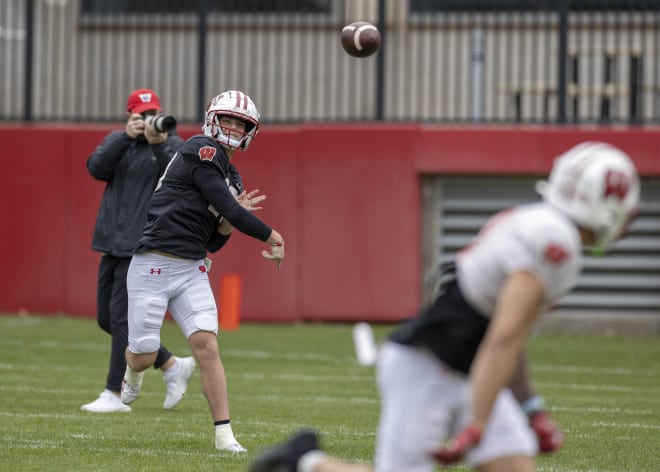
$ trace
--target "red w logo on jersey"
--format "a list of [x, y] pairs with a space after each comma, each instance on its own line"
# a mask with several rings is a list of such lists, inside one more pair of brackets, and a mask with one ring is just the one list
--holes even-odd
[[558, 265], [568, 258], [569, 254], [563, 247], [557, 244], [549, 243], [544, 252], [544, 256], [547, 261], [554, 265]]
[[205, 146], [199, 149], [199, 156], [202, 161], [211, 161], [214, 157], [217, 151], [215, 147], [207, 146]]

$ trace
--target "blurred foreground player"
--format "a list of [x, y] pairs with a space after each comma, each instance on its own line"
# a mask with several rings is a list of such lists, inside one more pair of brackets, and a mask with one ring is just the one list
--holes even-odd
[[[375, 470], [379, 472], [431, 472], [437, 463], [450, 464], [464, 460], [474, 469], [483, 472], [530, 472], [535, 470], [535, 455], [539, 452], [550, 452], [562, 446], [563, 437], [531, 390], [524, 360], [526, 339], [538, 316], [574, 287], [581, 268], [583, 249], [604, 250], [622, 235], [638, 206], [640, 186], [636, 169], [627, 155], [608, 144], [588, 142], [574, 147], [556, 160], [548, 181], [538, 183], [538, 189], [545, 201], [518, 206], [496, 215], [446, 269], [439, 294], [434, 303], [394, 332], [379, 353], [377, 376], [382, 405], [375, 457]], [[371, 470], [369, 466], [343, 464], [327, 457], [320, 449], [315, 431], [301, 431], [284, 443], [261, 454], [252, 464], [250, 472], [284, 471], [293, 472], [354, 472]], [[512, 386], [518, 395], [518, 402], [508, 385]], [[521, 399], [529, 415], [520, 406]]]
[[[97, 285], [97, 324], [111, 336], [111, 349], [109, 366], [105, 389], [96, 400], [81, 406], [81, 410], [98, 413], [130, 412], [131, 408], [120, 401], [120, 390], [126, 366], [125, 351], [128, 344], [128, 323], [127, 319], [128, 303], [126, 276], [132, 255], [136, 249], [147, 218], [147, 206], [158, 180], [172, 157], [183, 142], [174, 129], [169, 132], [158, 132], [143, 118], [162, 112], [160, 100], [152, 89], [136, 89], [129, 96], [126, 109], [127, 121], [124, 129], [110, 132], [87, 159], [87, 167], [90, 174], [96, 179], [107, 182], [98, 213], [91, 247], [102, 254], [99, 266]], [[178, 358], [172, 355], [162, 344], [153, 365], [162, 370], [167, 389], [163, 407], [168, 410], [173, 409], [182, 399], [195, 366], [193, 357]]]
[[234, 229], [267, 243], [270, 250], [261, 252], [264, 258], [274, 260], [278, 269], [284, 256], [284, 242], [282, 236], [251, 213], [265, 197], [244, 191], [241, 177], [230, 160], [236, 150], [245, 151], [258, 132], [260, 116], [251, 98], [240, 91], [226, 91], [215, 97], [207, 107], [202, 134], [191, 137], [170, 162], [153, 195], [148, 210], [148, 220], [128, 272], [129, 320], [129, 343], [126, 352], [127, 367], [121, 394], [122, 402], [131, 404], [139, 394], [144, 372], [157, 355], [163, 319], [167, 309], [187, 338], [200, 369], [202, 386], [215, 426], [215, 444], [217, 449], [233, 452], [246, 452], [234, 437], [230, 423], [225, 372], [219, 356], [217, 309], [208, 276], [207, 252], [216, 252], [225, 245]]

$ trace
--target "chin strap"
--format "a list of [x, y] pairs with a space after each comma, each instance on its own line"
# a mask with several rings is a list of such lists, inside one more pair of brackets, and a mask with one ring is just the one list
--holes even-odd
[[605, 255], [607, 250], [607, 247], [603, 245], [597, 245], [593, 244], [595, 245], [583, 245], [583, 251], [594, 257], [601, 257]]

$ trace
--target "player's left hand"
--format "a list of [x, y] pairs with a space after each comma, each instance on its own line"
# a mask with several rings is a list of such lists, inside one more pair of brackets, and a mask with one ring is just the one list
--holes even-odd
[[235, 198], [241, 206], [245, 209], [249, 211], [257, 211], [263, 208], [258, 204], [267, 199], [265, 195], [256, 196], [259, 191], [260, 190], [256, 189], [249, 192], [244, 191]]
[[284, 241], [282, 241], [281, 244], [272, 244], [270, 248], [271, 248], [270, 252], [266, 251], [262, 251], [262, 256], [267, 259], [275, 261], [278, 270], [280, 269], [281, 263], [283, 259], [285, 254], [284, 247]]
[[540, 453], [549, 453], [557, 451], [562, 447], [564, 439], [563, 433], [547, 412], [542, 410], [529, 415], [529, 425], [537, 436]]
[[443, 465], [449, 465], [460, 461], [467, 452], [473, 447], [478, 444], [481, 438], [481, 432], [475, 425], [470, 425], [457, 434], [450, 442], [443, 446], [438, 450], [432, 453], [433, 456], [437, 462]]

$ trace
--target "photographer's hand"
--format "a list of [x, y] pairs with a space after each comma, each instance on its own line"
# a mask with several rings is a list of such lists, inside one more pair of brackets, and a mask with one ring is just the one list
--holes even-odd
[[143, 121], [144, 125], [144, 135], [146, 139], [149, 144], [159, 144], [163, 143], [167, 140], [168, 134], [167, 132], [159, 132], [151, 125]]
[[125, 129], [126, 134], [132, 139], [136, 139], [136, 138], [144, 133], [145, 125], [141, 114], [134, 113], [129, 116]]

